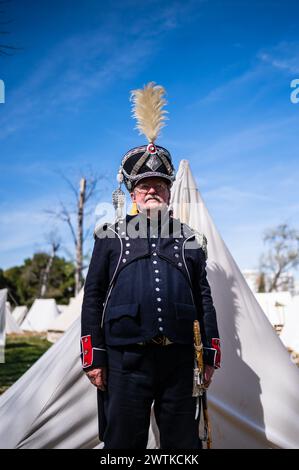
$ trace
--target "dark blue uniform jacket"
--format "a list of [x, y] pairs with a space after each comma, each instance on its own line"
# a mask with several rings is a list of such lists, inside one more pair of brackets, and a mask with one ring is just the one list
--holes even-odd
[[174, 342], [184, 344], [193, 344], [193, 320], [199, 320], [204, 351], [204, 362], [216, 368], [220, 367], [220, 343], [215, 310], [206, 273], [206, 238], [177, 219], [165, 217], [156, 221], [147, 219], [142, 213], [135, 215], [128, 215], [114, 224], [105, 223], [94, 233], [95, 241], [91, 260], [85, 284], [81, 318], [82, 331], [81, 346], [83, 369], [106, 366], [106, 345], [115, 346], [133, 344], [150, 340], [157, 335], [164, 335]]

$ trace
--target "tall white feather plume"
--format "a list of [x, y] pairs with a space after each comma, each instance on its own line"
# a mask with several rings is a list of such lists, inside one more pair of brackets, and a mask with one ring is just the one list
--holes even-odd
[[164, 115], [168, 112], [162, 109], [167, 102], [164, 98], [165, 90], [161, 85], [155, 85], [155, 82], [150, 82], [141, 89], [131, 90], [132, 114], [137, 121], [136, 129], [139, 129], [139, 134], [144, 134], [148, 140], [150, 142], [154, 143], [158, 136], [161, 128], [165, 126], [165, 120], [168, 118]]

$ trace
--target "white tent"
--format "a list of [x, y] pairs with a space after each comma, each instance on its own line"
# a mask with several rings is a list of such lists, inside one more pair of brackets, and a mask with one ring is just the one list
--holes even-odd
[[[99, 444], [98, 433], [96, 394], [96, 390], [89, 382], [82, 371], [79, 353], [80, 320], [79, 317], [64, 336], [54, 345], [13, 385], [0, 397], [0, 448], [93, 448]], [[154, 446], [153, 434], [151, 433], [149, 445]], [[15, 423], [15, 427], [11, 427], [12, 419]], [[6, 432], [9, 427], [10, 433]]]
[[[172, 199], [174, 203], [186, 195], [199, 203], [197, 207], [187, 208], [190, 225], [204, 232], [208, 239], [209, 263], [208, 273], [217, 312], [223, 352], [222, 369], [216, 370], [209, 394], [210, 409], [214, 447], [219, 448], [266, 448], [270, 447], [293, 448], [298, 447], [299, 441], [298, 397], [299, 375], [295, 366], [290, 362], [288, 354], [266, 318], [216, 229], [198, 192], [187, 163], [181, 162]], [[61, 339], [44, 354], [0, 399], [0, 446], [5, 448], [94, 448], [97, 444], [96, 392], [82, 373], [79, 357], [80, 320], [78, 318]], [[148, 448], [157, 446], [155, 434], [150, 430]], [[11, 429], [11, 420], [15, 420], [16, 425]]]
[[293, 297], [289, 310], [286, 316], [286, 321], [281, 333], [280, 338], [283, 343], [286, 347], [299, 354], [299, 295]]
[[12, 312], [12, 315], [18, 325], [21, 325], [25, 318], [28, 312], [28, 310], [27, 306], [23, 305], [21, 306], [16, 306]]
[[84, 288], [82, 288], [76, 297], [71, 299], [69, 304], [59, 316], [55, 318], [53, 322], [50, 325], [48, 329], [49, 331], [60, 332], [65, 332], [80, 315], [81, 313], [82, 301], [83, 303]]
[[216, 309], [222, 346], [223, 360], [221, 369], [216, 371], [209, 392], [210, 414], [212, 422], [214, 448], [299, 448], [299, 400], [297, 392], [299, 388], [299, 371], [291, 361], [289, 355], [265, 316], [214, 224], [198, 190], [187, 161], [183, 160], [180, 165], [172, 195], [172, 202], [175, 216], [179, 217], [193, 228], [206, 235], [208, 242], [208, 276]]
[[292, 302], [292, 298], [289, 292], [281, 291], [283, 292], [259, 293], [254, 293], [255, 297], [260, 305], [263, 311], [273, 327], [280, 325], [284, 325]]
[[0, 363], [4, 363], [4, 353], [6, 334], [5, 330], [6, 318], [6, 305], [7, 293], [7, 289], [0, 289]]
[[57, 307], [60, 314], [62, 314], [68, 309], [69, 305], [70, 304], [57, 304]]
[[22, 331], [16, 322], [11, 313], [11, 307], [9, 301], [7, 301], [7, 294], [8, 290], [6, 288], [0, 290], [0, 347], [4, 348], [5, 344], [6, 334], [18, 333], [22, 333]]
[[22, 330], [29, 331], [47, 331], [52, 322], [59, 316], [59, 311], [58, 311], [55, 299], [36, 299], [33, 304], [21, 326]]
[[16, 334], [20, 334], [24, 332], [22, 330], [13, 317], [11, 313], [11, 307], [9, 302], [6, 302], [6, 327], [5, 325], [6, 334], [11, 334], [15, 333]]

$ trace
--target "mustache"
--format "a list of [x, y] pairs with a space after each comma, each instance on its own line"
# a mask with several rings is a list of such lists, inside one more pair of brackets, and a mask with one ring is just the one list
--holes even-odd
[[148, 196], [145, 200], [145, 202], [146, 202], [151, 199], [154, 199], [158, 201], [158, 202], [162, 202], [161, 201], [160, 197], [155, 195], [150, 195], [152, 196]]

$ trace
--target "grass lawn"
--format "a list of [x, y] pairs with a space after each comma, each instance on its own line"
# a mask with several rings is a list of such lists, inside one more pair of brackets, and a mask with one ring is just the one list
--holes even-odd
[[0, 394], [1, 394], [23, 375], [31, 366], [53, 343], [48, 342], [45, 334], [25, 334], [23, 335], [10, 335], [6, 337], [5, 356], [5, 363], [0, 365]]

